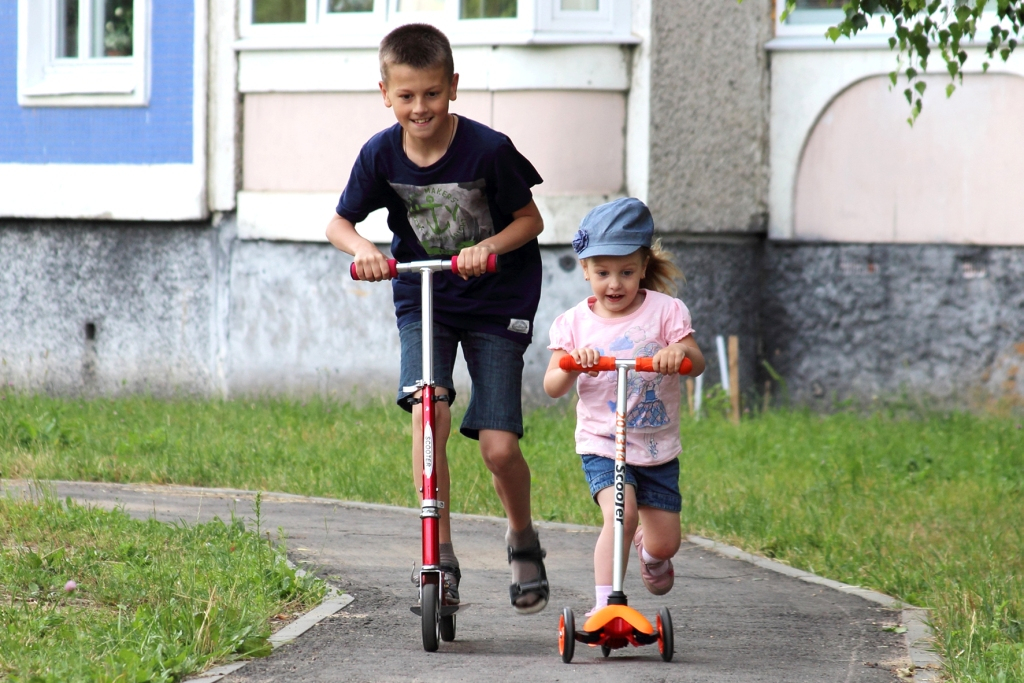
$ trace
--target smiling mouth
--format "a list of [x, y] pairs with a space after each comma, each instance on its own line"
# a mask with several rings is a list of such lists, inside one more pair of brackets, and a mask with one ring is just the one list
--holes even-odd
[[413, 124], [420, 125], [424, 125], [432, 121], [433, 117], [421, 119], [409, 119]]

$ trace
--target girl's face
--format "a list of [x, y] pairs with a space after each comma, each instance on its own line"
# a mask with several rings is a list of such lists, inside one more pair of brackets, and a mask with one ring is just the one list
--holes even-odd
[[638, 295], [641, 281], [645, 273], [646, 261], [642, 258], [641, 251], [625, 256], [599, 256], [581, 260], [585, 278], [590, 282], [595, 299], [593, 309], [597, 315], [607, 318], [623, 317], [632, 313], [642, 304], [642, 300]]

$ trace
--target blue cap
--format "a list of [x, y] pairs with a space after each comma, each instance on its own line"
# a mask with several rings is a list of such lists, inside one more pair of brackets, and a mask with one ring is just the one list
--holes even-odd
[[642, 247], [651, 247], [654, 228], [653, 219], [649, 210], [644, 203], [635, 198], [622, 198], [593, 208], [583, 219], [572, 243], [574, 249], [580, 259], [601, 256], [625, 256], [633, 253]]

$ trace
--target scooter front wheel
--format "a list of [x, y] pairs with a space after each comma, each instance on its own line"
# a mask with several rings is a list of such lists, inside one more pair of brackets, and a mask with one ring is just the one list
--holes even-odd
[[656, 623], [658, 634], [658, 644], [660, 653], [663, 661], [668, 662], [672, 659], [674, 652], [674, 639], [673, 628], [670, 614], [668, 608], [663, 607], [659, 612]]
[[423, 648], [428, 652], [437, 652], [440, 632], [439, 601], [439, 587], [437, 583], [424, 583], [421, 588], [421, 624]]
[[559, 621], [559, 652], [563, 662], [568, 663], [572, 661], [574, 655], [575, 641], [575, 629], [574, 616], [571, 608], [565, 607]]

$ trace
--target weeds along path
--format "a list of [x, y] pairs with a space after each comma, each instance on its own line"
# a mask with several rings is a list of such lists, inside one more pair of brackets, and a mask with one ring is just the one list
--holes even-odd
[[[459, 613], [457, 639], [431, 654], [422, 652], [418, 618], [408, 610], [416, 595], [409, 576], [419, 554], [418, 511], [271, 494], [263, 494], [262, 527], [282, 537], [294, 562], [311, 564], [316, 572], [355, 597], [350, 605], [266, 659], [256, 660], [223, 680], [229, 683], [276, 681], [505, 681], [615, 681], [631, 680], [764, 682], [784, 680], [795, 683], [806, 681], [893, 682], [895, 670], [906, 666], [907, 653], [901, 635], [884, 630], [898, 619], [898, 613], [858, 598], [710, 553], [699, 546], [685, 544], [676, 559], [676, 588], [661, 598], [647, 594], [639, 580], [634, 559], [624, 587], [632, 605], [652, 619], [658, 608], [668, 606], [675, 622], [676, 657], [664, 664], [653, 647], [617, 651], [606, 661], [599, 651], [579, 645], [572, 665], [562, 664], [557, 651], [557, 625], [560, 608], [570, 605], [579, 617], [592, 605], [592, 557], [596, 528], [548, 524], [540, 527], [552, 589], [551, 605], [537, 616], [517, 616], [508, 605], [509, 574], [503, 540], [504, 521], [490, 518], [453, 515], [453, 528], [463, 573], [462, 598], [469, 605]], [[189, 521], [252, 516], [251, 493], [162, 486], [79, 483], [54, 483], [56, 495], [107, 507], [120, 506], [136, 517]]]

